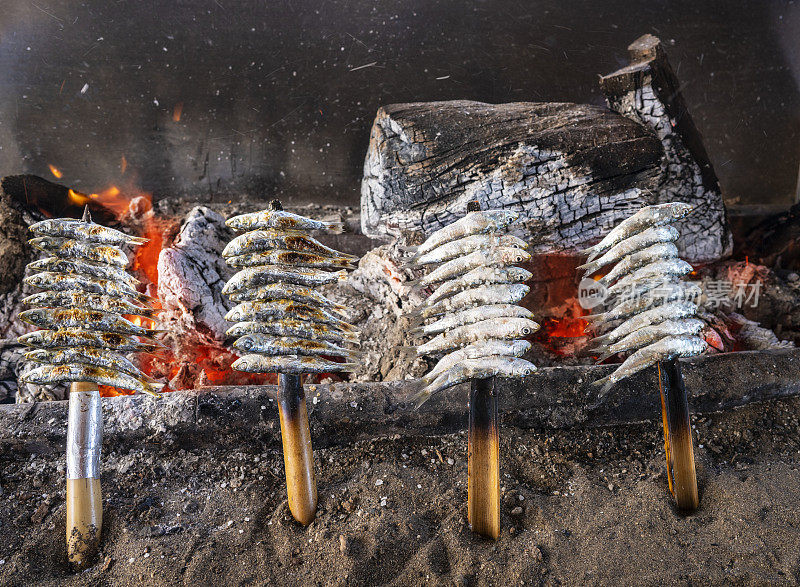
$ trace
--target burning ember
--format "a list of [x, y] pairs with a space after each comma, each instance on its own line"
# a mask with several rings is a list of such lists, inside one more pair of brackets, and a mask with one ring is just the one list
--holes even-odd
[[586, 332], [589, 322], [582, 318], [590, 312], [581, 307], [577, 299], [573, 297], [566, 300], [564, 305], [554, 310], [557, 316], [546, 317], [542, 321], [541, 328], [538, 340], [548, 351], [560, 357], [569, 356], [575, 356], [588, 342], [590, 335]]

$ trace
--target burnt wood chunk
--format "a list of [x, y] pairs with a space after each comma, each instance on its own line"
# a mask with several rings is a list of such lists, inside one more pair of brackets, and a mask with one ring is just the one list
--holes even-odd
[[733, 244], [719, 183], [703, 144], [701, 136], [690, 115], [680, 89], [680, 85], [659, 39], [649, 34], [639, 38], [628, 47], [631, 64], [609, 75], [601, 77], [600, 84], [610, 108], [652, 129], [663, 145], [664, 157], [661, 163], [661, 176], [657, 187], [660, 201], [682, 201], [694, 204], [698, 207], [688, 218], [675, 226], [681, 231], [683, 254], [692, 262], [709, 262], [731, 254]]
[[663, 147], [651, 130], [605, 108], [565, 103], [515, 103], [495, 105], [469, 101], [393, 104], [380, 108], [372, 129], [362, 184], [362, 231], [372, 237], [419, 229], [428, 234], [463, 216], [468, 201], [479, 200], [482, 209], [505, 208], [521, 211], [523, 220], [531, 221], [521, 236], [535, 237], [534, 249], [543, 252], [575, 251], [589, 245], [633, 209], [657, 201], [656, 188], [660, 180]]

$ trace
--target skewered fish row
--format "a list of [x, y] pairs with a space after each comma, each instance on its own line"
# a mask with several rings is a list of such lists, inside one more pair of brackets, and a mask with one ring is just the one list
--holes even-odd
[[[329, 300], [312, 288], [346, 279], [346, 269], [353, 267], [358, 258], [334, 250], [322, 244], [308, 233], [312, 230], [341, 231], [340, 224], [317, 221], [274, 208], [231, 218], [225, 223], [232, 229], [248, 231], [232, 239], [222, 253], [229, 265], [240, 269], [224, 286], [223, 293], [238, 303], [226, 316], [227, 320], [235, 323], [227, 332], [228, 336], [237, 338], [233, 345], [235, 349], [246, 354], [233, 363], [232, 367], [240, 371], [256, 373], [276, 372], [290, 374], [352, 371], [357, 353], [340, 346], [344, 343], [357, 343], [358, 333], [345, 319], [345, 308]], [[344, 358], [346, 362], [331, 361], [324, 357]]]
[[685, 283], [681, 278], [692, 271], [692, 266], [680, 259], [674, 242], [680, 235], [670, 224], [688, 215], [693, 207], [684, 203], [667, 203], [644, 207], [615, 227], [602, 241], [585, 251], [589, 256], [588, 262], [580, 267], [588, 277], [607, 265], [616, 265], [598, 281], [606, 287], [606, 302], [609, 307], [605, 312], [588, 317], [595, 327], [605, 332], [592, 341], [591, 352], [599, 355], [598, 363], [617, 353], [625, 352], [630, 354], [615, 372], [594, 383], [602, 386], [600, 396], [604, 395], [618, 381], [659, 362], [702, 354], [707, 348], [705, 340], [698, 335], [704, 326], [704, 322], [695, 318], [699, 293], [697, 286]]
[[[509, 378], [523, 377], [535, 371], [535, 366], [521, 357], [531, 346], [524, 339], [539, 329], [529, 310], [516, 305], [530, 290], [523, 282], [531, 277], [530, 272], [512, 265], [531, 259], [525, 242], [504, 232], [518, 217], [518, 213], [504, 210], [470, 211], [458, 221], [434, 233], [417, 249], [408, 266], [440, 265], [416, 282], [420, 287], [440, 283], [436, 291], [414, 312], [416, 326], [412, 332], [419, 335], [433, 335], [432, 339], [416, 348], [417, 355], [443, 355], [436, 367], [421, 380], [425, 386], [416, 397], [419, 406], [434, 394], [468, 380], [494, 377]], [[427, 319], [435, 320], [424, 325]]]
[[43, 385], [70, 382], [67, 446], [66, 534], [68, 558], [79, 570], [89, 565], [99, 544], [102, 526], [102, 503], [100, 481], [100, 456], [102, 440], [102, 412], [98, 384], [107, 385], [156, 395], [161, 386], [146, 375], [122, 353], [133, 351], [153, 352], [158, 346], [151, 336], [156, 332], [128, 321], [125, 314], [152, 318], [155, 311], [144, 304], [151, 299], [137, 291], [138, 281], [124, 270], [128, 260], [120, 246], [144, 244], [145, 240], [93, 223], [86, 208], [83, 219], [50, 219], [35, 224], [29, 228], [37, 236], [29, 242], [48, 256], [27, 266], [34, 273], [25, 278], [25, 283], [46, 290], [25, 298], [24, 303], [31, 308], [20, 313], [21, 319], [40, 328], [19, 338], [20, 343], [37, 348], [25, 354], [25, 359], [38, 365], [21, 376], [22, 381]]
[[121, 351], [153, 351], [156, 346], [152, 338], [156, 331], [136, 325], [122, 315], [127, 314], [152, 317], [154, 311], [143, 304], [151, 299], [136, 290], [137, 280], [125, 271], [122, 259], [127, 263], [127, 255], [119, 248], [123, 245], [139, 245], [147, 241], [92, 222], [87, 210], [83, 220], [69, 219], [50, 219], [31, 225], [30, 230], [37, 236], [29, 242], [49, 256], [29, 263], [28, 268], [37, 272], [25, 278], [24, 283], [46, 290], [23, 300], [31, 309], [22, 312], [19, 318], [41, 329], [20, 337], [20, 343], [39, 348], [26, 354], [25, 359], [41, 364], [21, 377], [25, 382], [43, 385], [65, 382], [89, 382], [157, 395], [161, 386], [141, 371], [123, 355]]
[[239, 269], [223, 288], [223, 293], [238, 304], [225, 315], [227, 320], [235, 323], [227, 332], [228, 337], [237, 337], [232, 347], [243, 354], [231, 365], [236, 370], [254, 373], [279, 373], [278, 402], [289, 508], [294, 518], [303, 525], [307, 525], [315, 518], [317, 498], [313, 453], [305, 397], [300, 378], [302, 373], [327, 373], [353, 370], [359, 353], [346, 345], [357, 344], [359, 332], [346, 321], [346, 308], [333, 302], [315, 290], [315, 286], [334, 283], [346, 278], [346, 269], [354, 268], [357, 258], [337, 251], [320, 243], [308, 233], [313, 230], [342, 233], [342, 224], [317, 221], [284, 211], [276, 199], [267, 210], [232, 217], [226, 223], [229, 227], [244, 233], [231, 240], [222, 253], [229, 265]]
[[474, 532], [496, 540], [500, 532], [499, 453], [499, 414], [497, 398], [496, 378], [522, 378], [535, 371], [535, 365], [521, 358], [530, 348], [530, 343], [523, 339], [540, 328], [529, 310], [516, 305], [530, 289], [523, 283], [532, 277], [531, 273], [513, 265], [530, 259], [526, 243], [504, 232], [520, 215], [506, 210], [480, 211], [478, 201], [469, 202], [465, 217], [432, 234], [416, 251], [408, 266], [439, 265], [417, 282], [417, 287], [439, 284], [437, 288], [415, 312], [413, 333], [432, 338], [415, 348], [417, 355], [437, 355], [441, 357], [435, 366], [421, 381], [423, 388], [415, 397], [418, 407], [435, 393], [466, 381], [472, 381], [469, 402], [467, 508], [469, 525]]

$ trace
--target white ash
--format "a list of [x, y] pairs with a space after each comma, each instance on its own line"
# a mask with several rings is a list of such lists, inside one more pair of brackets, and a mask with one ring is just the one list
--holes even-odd
[[427, 363], [414, 353], [400, 348], [415, 346], [415, 339], [409, 336], [408, 321], [404, 314], [419, 304], [424, 298], [406, 283], [412, 278], [410, 272], [400, 268], [403, 263], [399, 240], [389, 244], [380, 246], [366, 253], [359, 262], [358, 268], [348, 275], [347, 280], [337, 285], [328, 286], [325, 293], [328, 297], [351, 308], [352, 323], [361, 331], [361, 349], [365, 354], [350, 379], [355, 382], [399, 380], [422, 375], [428, 368]]
[[206, 344], [221, 343], [224, 339], [228, 324], [223, 317], [230, 308], [229, 302], [222, 293], [223, 284], [234, 274], [220, 255], [224, 247], [234, 234], [225, 225], [223, 215], [205, 206], [200, 206], [192, 209], [183, 222], [178, 235], [171, 246], [162, 250], [158, 260], [159, 285], [158, 292], [164, 311], [159, 316], [159, 328], [165, 328], [175, 335], [197, 333]]
[[738, 341], [749, 350], [765, 350], [787, 348], [794, 348], [794, 343], [786, 340], [780, 340], [772, 330], [764, 328], [754, 321], [748, 319], [740, 314], [733, 312], [728, 317], [736, 324], [741, 327], [737, 334]]

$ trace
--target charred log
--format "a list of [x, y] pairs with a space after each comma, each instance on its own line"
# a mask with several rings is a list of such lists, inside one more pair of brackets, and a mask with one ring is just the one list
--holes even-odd
[[465, 208], [467, 201], [478, 200], [484, 208], [507, 208], [520, 211], [531, 224], [527, 237], [536, 237], [538, 253], [572, 251], [583, 248], [632, 209], [655, 202], [663, 148], [654, 134], [639, 124], [607, 110], [591, 106], [556, 103], [518, 103], [495, 105], [466, 101], [386, 105], [379, 110], [372, 129], [362, 184], [362, 231], [370, 237], [419, 229], [427, 234], [452, 222]]
[[701, 136], [692, 119], [680, 90], [680, 85], [659, 39], [649, 34], [639, 38], [628, 47], [631, 64], [611, 74], [602, 77], [600, 83], [610, 108], [646, 126], [654, 131], [663, 145], [664, 157], [661, 163], [662, 172], [657, 188], [660, 201], [682, 201], [694, 204], [697, 210], [677, 226], [682, 235], [683, 254], [692, 262], [710, 262], [731, 254], [733, 245], [719, 183], [703, 144]]

